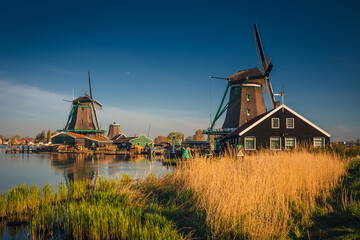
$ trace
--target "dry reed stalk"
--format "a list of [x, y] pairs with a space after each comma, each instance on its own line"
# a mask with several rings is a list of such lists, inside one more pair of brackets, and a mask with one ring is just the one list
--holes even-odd
[[199, 198], [199, 206], [207, 211], [207, 221], [211, 228], [213, 237], [218, 237], [222, 234], [228, 234], [253, 239], [284, 238], [288, 235], [291, 225], [292, 215], [301, 213], [301, 221], [307, 221], [315, 205], [320, 201], [324, 202], [329, 195], [331, 190], [337, 183], [338, 178], [345, 172], [343, 163], [336, 157], [324, 154], [314, 154], [304, 151], [285, 152], [281, 151], [262, 151], [258, 154], [240, 159], [236, 159], [227, 156], [211, 160], [199, 157], [187, 162], [180, 167], [177, 176], [185, 181], [188, 188], [194, 189]]

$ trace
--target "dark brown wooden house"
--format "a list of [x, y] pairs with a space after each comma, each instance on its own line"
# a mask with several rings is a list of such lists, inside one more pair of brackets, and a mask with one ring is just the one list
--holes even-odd
[[65, 132], [63, 131], [56, 134], [51, 137], [51, 140], [53, 144], [74, 145], [75, 145], [81, 150], [83, 150], [83, 147], [89, 148], [96, 147], [101, 147], [112, 144], [112, 141], [107, 139], [107, 138], [99, 134], [96, 135], [91, 137], [89, 136], [84, 135], [72, 132]]
[[231, 145], [236, 145], [240, 144], [243, 145], [245, 150], [257, 150], [263, 148], [267, 148], [273, 150], [291, 149], [301, 144], [309, 144], [315, 147], [324, 147], [325, 145], [330, 143], [330, 134], [303, 117], [285, 105], [282, 105], [268, 112], [262, 114], [252, 119], [224, 137], [223, 141], [226, 145], [227, 141]]

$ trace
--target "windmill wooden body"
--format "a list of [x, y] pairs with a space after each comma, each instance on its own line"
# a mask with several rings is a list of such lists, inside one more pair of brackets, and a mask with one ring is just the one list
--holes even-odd
[[[269, 57], [265, 59], [265, 57], [258, 30], [256, 23], [254, 25], [255, 44], [261, 69], [257, 68], [242, 70], [235, 74], [227, 78], [221, 78], [227, 80], [228, 82], [227, 88], [219, 108], [209, 130], [203, 132], [212, 135], [214, 124], [226, 110], [226, 116], [222, 128], [224, 133], [217, 131], [213, 134], [225, 134], [230, 131], [235, 129], [244, 124], [253, 118], [268, 111], [266, 110], [262, 89], [264, 89], [268, 93], [272, 107], [273, 108], [277, 105], [269, 79], [269, 76], [272, 69], [273, 65]], [[230, 87], [229, 102], [223, 107], [224, 100]]]
[[103, 130], [101, 130], [98, 122], [96, 110], [102, 110], [102, 104], [96, 100], [92, 99], [92, 93], [90, 77], [90, 71], [89, 73], [89, 81], [90, 95], [84, 92], [85, 96], [79, 97], [73, 100], [68, 120], [65, 127], [62, 131], [72, 132], [76, 132], [80, 133], [84, 135], [90, 135], [103, 134], [106, 132]]
[[261, 71], [257, 68], [248, 69], [240, 71], [232, 76], [228, 77], [228, 83], [231, 87], [230, 94], [230, 102], [222, 129], [232, 129], [237, 128], [257, 116], [266, 112], [266, 109], [262, 89], [266, 90], [269, 96], [272, 107], [273, 109], [276, 103], [271, 85], [269, 81], [269, 76], [272, 69], [273, 65], [269, 58], [266, 59], [264, 53], [257, 26], [255, 22], [254, 26], [255, 44]]

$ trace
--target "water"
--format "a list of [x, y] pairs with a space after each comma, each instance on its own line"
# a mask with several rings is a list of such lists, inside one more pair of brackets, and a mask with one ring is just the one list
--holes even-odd
[[28, 153], [5, 154], [5, 149], [0, 146], [0, 192], [6, 192], [12, 186], [16, 186], [21, 183], [25, 184], [29, 187], [34, 184], [41, 188], [45, 183], [51, 183], [55, 188], [60, 181], [66, 182], [89, 179], [93, 181], [96, 177], [111, 178], [121, 178], [123, 174], [127, 174], [134, 178], [142, 178], [150, 173], [155, 174], [158, 178], [174, 170], [164, 166], [160, 160], [150, 160], [143, 156], [137, 156], [131, 157], [127, 155], [96, 155], [74, 154], [26, 154]]

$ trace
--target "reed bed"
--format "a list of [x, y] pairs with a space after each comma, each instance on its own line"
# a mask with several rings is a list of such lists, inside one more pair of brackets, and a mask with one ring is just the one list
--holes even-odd
[[344, 173], [344, 163], [337, 158], [323, 153], [314, 154], [304, 151], [285, 152], [281, 151], [263, 151], [258, 154], [239, 159], [228, 156], [221, 157], [217, 159], [198, 158], [185, 162], [180, 168], [177, 175], [183, 180], [188, 188], [194, 190], [198, 198], [198, 206], [206, 211], [206, 220], [210, 228], [211, 237], [216, 238], [227, 236], [238, 238], [259, 239], [286, 238], [292, 229], [296, 235], [299, 230], [295, 224], [306, 225], [312, 213], [319, 204], [323, 206], [329, 196], [331, 190], [338, 182], [339, 177]]
[[[198, 157], [179, 164], [176, 172], [159, 179], [151, 175], [140, 181], [135, 181], [125, 174], [121, 180], [97, 179], [95, 183], [84, 181], [66, 183], [59, 183], [56, 189], [48, 183], [41, 190], [35, 186], [29, 188], [22, 184], [9, 190], [6, 194], [0, 194], [0, 219], [12, 224], [29, 223], [32, 239], [48, 238], [93, 239], [181, 239], [185, 238], [208, 239], [283, 239], [291, 237], [299, 237], [310, 224], [312, 214], [321, 211], [331, 211], [331, 207], [327, 204], [332, 191], [339, 183], [339, 179], [344, 173], [344, 163], [335, 154], [317, 153], [300, 150], [296, 151], [264, 151], [241, 158], [236, 158], [230, 155], [212, 159]], [[353, 205], [344, 203], [347, 207]]]

